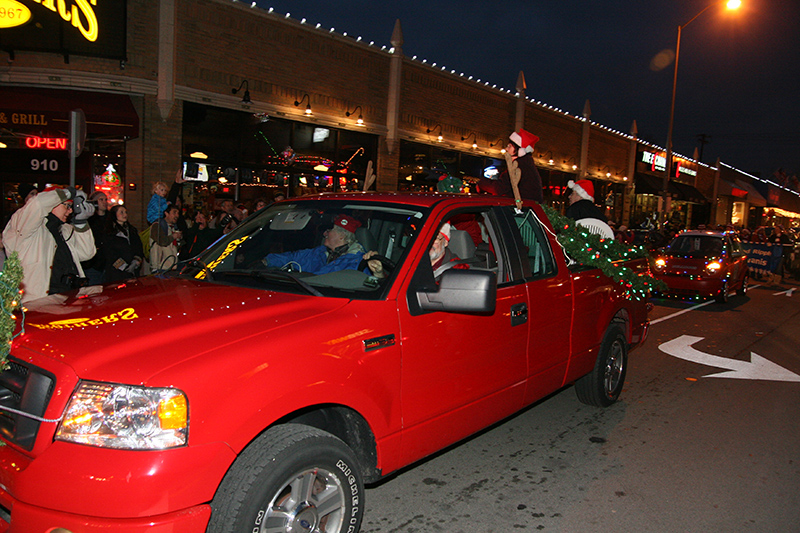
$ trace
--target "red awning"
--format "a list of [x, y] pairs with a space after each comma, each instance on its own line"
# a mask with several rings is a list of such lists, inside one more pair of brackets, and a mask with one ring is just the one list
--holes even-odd
[[68, 135], [70, 110], [82, 109], [86, 117], [87, 127], [87, 135], [92, 137], [135, 138], [139, 136], [139, 118], [128, 95], [71, 90], [0, 86], [0, 111], [7, 119], [0, 127], [22, 133], [35, 133], [43, 131]]

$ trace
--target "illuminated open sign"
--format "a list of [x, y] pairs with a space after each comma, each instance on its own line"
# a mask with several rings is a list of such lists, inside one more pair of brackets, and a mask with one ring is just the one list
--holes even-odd
[[67, 150], [67, 138], [52, 138], [33, 136], [25, 138], [25, 143], [26, 147], [33, 149], [60, 150]]

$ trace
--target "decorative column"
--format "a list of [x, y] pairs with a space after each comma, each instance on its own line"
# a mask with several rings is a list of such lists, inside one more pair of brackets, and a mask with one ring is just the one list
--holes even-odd
[[588, 156], [590, 132], [590, 120], [591, 112], [589, 100], [587, 98], [583, 112], [584, 121], [583, 122], [581, 147], [580, 166], [580, 170], [579, 177], [582, 179], [586, 178], [588, 165]]
[[390, 41], [394, 49], [392, 57], [390, 61], [390, 75], [388, 91], [387, 112], [387, 150], [389, 154], [393, 153], [397, 145], [398, 139], [398, 130], [400, 99], [401, 79], [403, 55], [402, 47], [403, 43], [403, 38], [400, 20], [397, 18], [394, 28], [392, 36]]
[[525, 127], [525, 114], [526, 92], [526, 84], [523, 71], [520, 71], [516, 85], [517, 96], [515, 118], [515, 127], [514, 131], [518, 131]]
[[175, 32], [175, 0], [160, 0], [159, 7], [158, 36], [159, 41], [158, 48], [158, 70], [157, 103], [162, 120], [166, 121], [170, 116], [175, 100], [175, 92], [174, 88], [175, 78], [175, 57], [176, 53]]
[[718, 208], [719, 200], [718, 196], [719, 188], [720, 172], [721, 162], [719, 156], [716, 161], [716, 169], [714, 175], [714, 179], [712, 191], [712, 202], [711, 213], [709, 222], [712, 224], [717, 224], [722, 223], [718, 219]]
[[623, 195], [623, 208], [621, 224], [630, 227], [630, 220], [631, 208], [634, 198], [636, 158], [638, 151], [638, 127], [635, 119], [632, 124], [630, 133], [631, 137], [628, 156], [627, 173], [628, 180], [625, 184]]
[[396, 19], [391, 40], [393, 52], [390, 62], [390, 73], [387, 103], [387, 134], [381, 150], [378, 157], [376, 183], [376, 191], [390, 191], [398, 189], [399, 149], [399, 140], [398, 136], [399, 122], [400, 99], [402, 80], [402, 71], [403, 55], [402, 46], [404, 42], [400, 20]]

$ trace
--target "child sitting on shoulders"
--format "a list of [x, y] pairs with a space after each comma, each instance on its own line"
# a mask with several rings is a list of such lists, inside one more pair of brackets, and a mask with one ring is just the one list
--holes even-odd
[[164, 182], [160, 181], [153, 184], [153, 194], [148, 204], [147, 211], [147, 220], [148, 224], [151, 224], [160, 218], [166, 209], [168, 204], [166, 197], [168, 192], [168, 188]]

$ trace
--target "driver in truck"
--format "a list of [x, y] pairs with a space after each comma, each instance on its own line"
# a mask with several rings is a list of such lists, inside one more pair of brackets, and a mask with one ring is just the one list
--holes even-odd
[[291, 269], [318, 275], [348, 269], [357, 269], [365, 252], [364, 248], [356, 240], [355, 232], [362, 225], [359, 221], [347, 215], [339, 215], [334, 221], [332, 228], [325, 231], [322, 244], [316, 247], [289, 252], [268, 254], [263, 260], [264, 264], [268, 267]]

